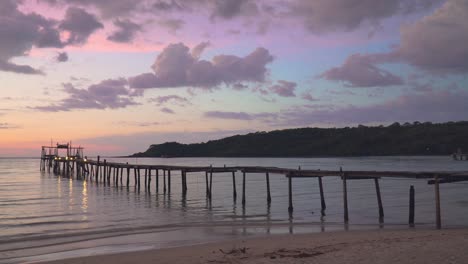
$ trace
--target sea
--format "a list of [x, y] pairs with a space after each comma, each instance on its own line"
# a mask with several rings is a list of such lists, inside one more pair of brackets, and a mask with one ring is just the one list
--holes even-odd
[[[180, 172], [172, 171], [172, 186], [170, 194], [162, 192], [162, 176], [160, 180], [160, 190], [156, 191], [154, 172], [150, 190], [137, 190], [131, 176], [131, 187], [110, 185], [42, 172], [39, 168], [40, 160], [36, 158], [0, 158], [0, 263], [29, 263], [75, 257], [174, 247], [276, 234], [290, 234], [338, 231], [345, 230], [401, 229], [435, 229], [435, 197], [434, 186], [428, 184], [427, 179], [381, 178], [380, 185], [385, 217], [380, 222], [374, 180], [348, 180], [349, 223], [344, 224], [342, 182], [339, 177], [324, 177], [323, 181], [326, 210], [322, 212], [317, 178], [294, 178], [292, 183], [294, 212], [288, 214], [288, 182], [284, 175], [270, 174], [272, 203], [268, 206], [265, 174], [247, 173], [246, 178], [246, 206], [241, 206], [242, 174], [236, 173], [237, 199], [233, 199], [232, 173], [213, 174], [212, 202], [206, 198], [205, 173], [189, 173], [187, 177], [188, 185], [188, 195], [183, 197]], [[468, 161], [454, 161], [450, 156], [411, 157], [395, 156], [390, 157], [304, 158], [105, 158], [110, 161], [140, 164], [200, 166], [271, 166], [297, 169], [352, 170], [443, 171], [468, 171]], [[468, 226], [468, 182], [440, 184], [443, 228], [459, 228]], [[415, 187], [415, 224], [412, 228], [408, 224], [410, 185]]]

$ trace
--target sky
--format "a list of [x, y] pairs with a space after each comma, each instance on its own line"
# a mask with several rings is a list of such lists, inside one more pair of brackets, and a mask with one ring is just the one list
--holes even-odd
[[88, 155], [125, 155], [146, 150], [149, 145], [172, 141], [185, 143], [202, 142], [232, 135], [299, 127], [339, 127], [363, 125], [386, 125], [395, 122], [442, 122], [468, 120], [468, 0], [140, 0], [0, 0], [0, 156], [38, 156], [42, 145], [69, 141], [84, 148]]

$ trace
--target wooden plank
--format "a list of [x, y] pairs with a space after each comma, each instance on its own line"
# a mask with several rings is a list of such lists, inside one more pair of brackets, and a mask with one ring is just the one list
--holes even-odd
[[343, 197], [344, 215], [344, 222], [347, 223], [348, 223], [349, 219], [348, 211], [348, 207], [347, 190], [347, 174], [343, 172], [342, 173], [343, 193]]
[[236, 201], [237, 199], [236, 183], [236, 179], [235, 172], [232, 172], [232, 176], [233, 188], [233, 200]]
[[415, 190], [413, 185], [411, 185], [410, 188], [409, 208], [409, 224], [410, 226], [414, 226], [415, 210]]
[[318, 179], [320, 192], [321, 202], [321, 210], [322, 212], [326, 210], [326, 205], [325, 201], [323, 188], [322, 177], [319, 177]]
[[266, 174], [267, 193], [267, 202], [269, 206], [271, 204], [271, 200], [270, 185], [270, 179], [268, 171]]
[[384, 217], [384, 212], [382, 202], [380, 188], [379, 183], [379, 179], [375, 178], [374, 179], [374, 180], [376, 191], [377, 198], [379, 210], [379, 219], [383, 219]]

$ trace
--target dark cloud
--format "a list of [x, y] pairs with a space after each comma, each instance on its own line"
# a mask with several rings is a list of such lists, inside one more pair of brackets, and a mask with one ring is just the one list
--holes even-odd
[[340, 0], [296, 0], [289, 2], [290, 16], [304, 20], [305, 28], [314, 33], [325, 33], [335, 31], [351, 31], [366, 23], [372, 26], [378, 25], [381, 20], [397, 14], [405, 14], [425, 10], [444, 0], [362, 0], [358, 1]]
[[125, 0], [41, 0], [53, 5], [76, 5], [84, 7], [94, 6], [100, 11], [101, 15], [105, 18], [110, 18], [123, 16], [128, 15], [132, 12], [136, 10], [141, 6], [145, 4], [145, 1]]
[[56, 104], [52, 104], [47, 106], [41, 106], [35, 107], [32, 109], [49, 112], [69, 111], [77, 109], [112, 109], [123, 108], [134, 105], [138, 105], [138, 103], [134, 101], [133, 97], [141, 95], [137, 91], [127, 88], [127, 80], [120, 78], [118, 79], [109, 79], [90, 86], [86, 89], [80, 89], [76, 88], [71, 84], [64, 84], [64, 92], [68, 94], [68, 97], [67, 97]]
[[160, 109], [162, 113], [163, 112], [169, 114], [175, 114], [175, 113], [172, 109], [165, 107], [164, 107]]
[[269, 51], [263, 48], [257, 48], [256, 50], [244, 57], [240, 57], [231, 55], [219, 55], [214, 57], [211, 61], [201, 60], [193, 57], [188, 47], [181, 43], [168, 45], [158, 56], [152, 67], [154, 73], [146, 73], [128, 79], [132, 88], [158, 88], [181, 87], [187, 86], [194, 87], [201, 87], [210, 89], [222, 84], [232, 84], [242, 82], [264, 82], [267, 72], [266, 65], [271, 62], [273, 58]]
[[211, 1], [207, 1], [212, 5], [212, 13], [211, 17], [214, 18], [232, 19], [233, 18], [240, 15], [250, 15], [248, 16], [254, 15], [258, 13], [258, 7], [254, 1], [246, 0], [215, 0]]
[[169, 32], [174, 34], [175, 33], [183, 27], [185, 23], [183, 20], [179, 19], [163, 19], [158, 21], [158, 24], [163, 27], [167, 29]]
[[67, 53], [65, 52], [59, 52], [56, 58], [56, 61], [59, 62], [64, 62], [68, 61], [69, 58]]
[[376, 67], [373, 63], [373, 57], [359, 54], [354, 54], [347, 58], [343, 65], [332, 68], [319, 75], [318, 77], [333, 81], [339, 81], [344, 82], [346, 86], [353, 87], [377, 87], [399, 85], [403, 84], [403, 80], [399, 77], [385, 70]]
[[160, 106], [170, 102], [174, 102], [178, 104], [179, 105], [185, 105], [190, 103], [188, 99], [187, 98], [176, 95], [168, 95], [166, 96], [159, 96], [155, 98], [151, 98], [147, 100], [149, 101], [147, 102], [154, 103], [158, 106]]
[[84, 9], [75, 7], [69, 7], [66, 12], [64, 20], [60, 22], [59, 27], [62, 30], [69, 32], [69, 36], [66, 42], [68, 44], [76, 45], [80, 45], [86, 43], [90, 35], [99, 29], [103, 28], [103, 24], [99, 22], [96, 16], [92, 14], [85, 11]]
[[135, 36], [138, 31], [141, 31], [142, 27], [140, 25], [133, 22], [127, 19], [118, 19], [113, 22], [113, 23], [117, 30], [107, 37], [107, 39], [116, 42], [123, 43], [127, 43], [132, 42]]
[[23, 74], [44, 74], [42, 71], [31, 67], [32, 66], [24, 65], [19, 65], [7, 62], [1, 61], [0, 62], [0, 71], [11, 72]]
[[0, 71], [6, 71], [25, 74], [42, 74], [42, 71], [38, 70], [26, 65], [17, 65], [10, 61], [13, 58], [26, 55], [31, 49], [34, 46], [42, 48], [49, 47], [61, 47], [64, 45], [60, 42], [59, 33], [54, 27], [56, 22], [34, 13], [24, 14], [18, 10], [18, 1], [4, 0], [0, 2]]
[[297, 86], [297, 83], [283, 80], [279, 80], [276, 84], [270, 87], [269, 88], [270, 91], [282, 97], [295, 97], [295, 90]]

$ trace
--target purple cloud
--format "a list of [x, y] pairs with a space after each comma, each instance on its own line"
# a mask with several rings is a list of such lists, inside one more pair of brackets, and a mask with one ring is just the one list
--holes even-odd
[[152, 66], [154, 73], [146, 73], [129, 78], [130, 85], [134, 88], [159, 88], [182, 87], [186, 86], [210, 89], [222, 84], [232, 84], [242, 82], [264, 82], [267, 71], [266, 64], [270, 63], [273, 59], [269, 51], [263, 48], [257, 48], [256, 50], [244, 57], [239, 57], [231, 55], [220, 55], [216, 56], [210, 61], [203, 60], [193, 57], [188, 47], [181, 43], [168, 45], [158, 56], [155, 62]]
[[401, 78], [385, 70], [376, 67], [373, 63], [373, 57], [367, 55], [353, 54], [347, 58], [343, 65], [332, 68], [319, 75], [319, 77], [332, 81], [340, 81], [344, 82], [346, 86], [353, 87], [379, 87], [386, 86], [401, 85], [404, 83]]
[[351, 31], [366, 23], [374, 27], [379, 24], [382, 20], [397, 14], [403, 14], [412, 13], [428, 9], [438, 3], [442, 2], [442, 0], [429, 0], [425, 1], [415, 0], [365, 0], [349, 2], [348, 0], [295, 0], [288, 3], [290, 11], [290, 16], [295, 18], [302, 19], [306, 28], [313, 33], [325, 33], [335, 31]]
[[152, 102], [156, 103], [157, 106], [160, 106], [165, 104], [171, 101], [176, 103], [180, 105], [185, 105], [190, 103], [188, 99], [187, 98], [176, 95], [168, 95], [166, 96], [159, 96], [155, 98], [152, 98], [148, 99], [148, 102]]
[[282, 97], [295, 97], [295, 91], [297, 84], [297, 83], [283, 80], [279, 80], [278, 82], [277, 80], [277, 84], [270, 87], [269, 88], [270, 91]]
[[175, 113], [172, 109], [165, 107], [164, 107], [160, 109], [161, 111], [161, 112], [169, 114], [175, 114]]
[[103, 17], [106, 18], [118, 17], [127, 15], [143, 5], [146, 1], [124, 0], [97, 0], [99, 1], [93, 0], [41, 0], [48, 3], [52, 5], [58, 5], [56, 4], [65, 5], [76, 5], [84, 7], [94, 6], [98, 9]]
[[99, 29], [103, 28], [103, 24], [99, 22], [95, 15], [87, 12], [83, 9], [74, 7], [71, 7], [66, 10], [65, 18], [59, 25], [60, 30], [68, 31], [70, 35], [66, 43], [74, 45], [80, 45], [86, 43], [90, 35]]
[[301, 96], [302, 99], [309, 101], [318, 101], [318, 99], [313, 96], [310, 92], [304, 92]]
[[170, 33], [174, 34], [179, 30], [185, 25], [185, 22], [183, 20], [179, 19], [163, 19], [158, 21], [158, 24], [162, 27], [166, 28]]
[[56, 61], [59, 62], [64, 62], [68, 61], [69, 58], [67, 53], [65, 52], [60, 52], [57, 54]]
[[58, 103], [45, 106], [34, 107], [33, 109], [48, 112], [70, 111], [76, 109], [112, 109], [123, 108], [134, 105], [138, 105], [138, 103], [133, 100], [133, 97], [141, 95], [140, 93], [131, 89], [127, 88], [128, 82], [124, 78], [112, 79], [105, 80], [97, 84], [93, 84], [86, 89], [77, 89], [71, 84], [64, 84], [64, 90], [69, 96]]
[[253, 119], [252, 115], [244, 112], [234, 112], [214, 111], [209, 111], [204, 113], [204, 116], [208, 118], [223, 119], [245, 120], [251, 120]]
[[132, 42], [137, 32], [142, 30], [142, 27], [138, 24], [133, 22], [128, 19], [116, 19], [113, 23], [114, 25], [117, 29], [113, 32], [107, 38], [108, 40], [121, 43], [128, 43]]

